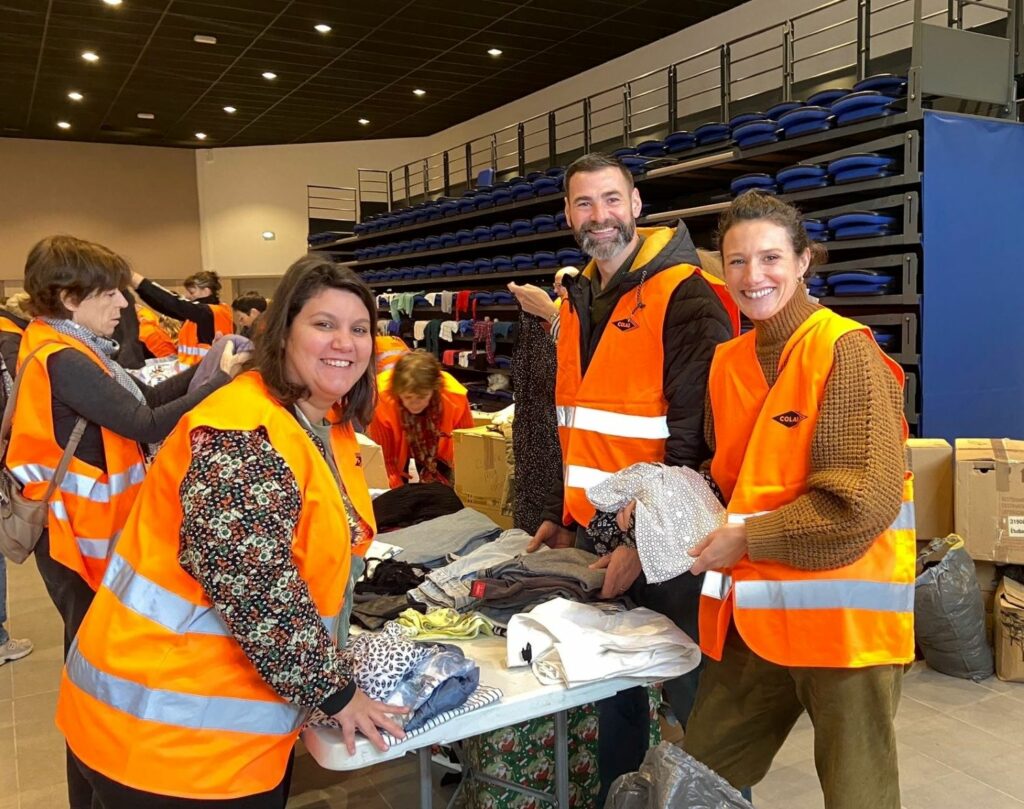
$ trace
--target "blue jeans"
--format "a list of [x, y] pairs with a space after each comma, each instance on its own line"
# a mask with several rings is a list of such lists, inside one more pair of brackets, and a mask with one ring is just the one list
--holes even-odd
[[0, 645], [6, 644], [10, 638], [9, 634], [6, 628], [7, 618], [7, 580], [6, 557], [0, 555]]

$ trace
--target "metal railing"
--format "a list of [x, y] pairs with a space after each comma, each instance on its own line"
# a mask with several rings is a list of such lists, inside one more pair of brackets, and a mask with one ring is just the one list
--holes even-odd
[[317, 219], [334, 220], [349, 223], [357, 222], [357, 201], [358, 193], [357, 188], [315, 185], [307, 185], [307, 214], [309, 219]]
[[645, 136], [670, 133], [688, 122], [708, 121], [714, 113], [723, 121], [772, 95], [775, 101], [792, 101], [795, 87], [810, 87], [817, 80], [845, 77], [857, 81], [870, 74], [874, 46], [886, 37], [887, 53], [910, 45], [913, 24], [945, 17], [946, 28], [965, 28], [965, 9], [972, 7], [1007, 16], [1007, 37], [1017, 49], [1020, 0], [1007, 0], [1005, 6], [979, 0], [947, 0], [946, 8], [923, 14], [919, 0], [829, 0], [814, 8], [631, 79], [623, 83], [387, 172], [388, 203], [410, 205], [474, 186], [481, 172], [522, 176], [532, 167], [550, 166], [594, 149], [627, 146]]

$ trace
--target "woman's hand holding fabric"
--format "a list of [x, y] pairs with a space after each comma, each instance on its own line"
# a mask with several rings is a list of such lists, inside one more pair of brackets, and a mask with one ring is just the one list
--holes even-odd
[[388, 716], [395, 715], [403, 715], [409, 713], [408, 708], [393, 706], [373, 700], [362, 689], [357, 689], [354, 695], [344, 708], [332, 717], [340, 724], [344, 742], [349, 755], [355, 755], [355, 731], [360, 731], [380, 752], [385, 752], [388, 748], [378, 729], [383, 730], [399, 739], [404, 739], [405, 735], [401, 727]]
[[729, 570], [747, 553], [747, 537], [745, 524], [738, 523], [725, 525], [709, 533], [702, 542], [687, 552], [696, 559], [690, 570], [691, 574], [698, 575], [709, 570]]

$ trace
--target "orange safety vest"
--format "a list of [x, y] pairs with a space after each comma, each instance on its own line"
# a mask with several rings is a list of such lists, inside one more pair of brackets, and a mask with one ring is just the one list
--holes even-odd
[[[97, 589], [106, 569], [112, 546], [125, 523], [146, 473], [143, 451], [138, 443], [100, 426], [107, 470], [104, 471], [74, 456], [59, 489], [51, 499], [48, 518], [50, 554], [53, 559], [81, 575], [93, 590]], [[41, 500], [64, 452], [55, 439], [52, 408], [52, 391], [47, 366], [48, 357], [61, 350], [76, 350], [86, 355], [108, 374], [103, 362], [85, 344], [59, 332], [40, 320], [33, 320], [25, 331], [19, 351], [19, 366], [35, 348], [42, 347], [26, 368], [14, 412], [12, 434], [6, 461], [11, 473], [23, 486], [23, 494], [30, 499]]]
[[398, 361], [404, 354], [409, 353], [409, 348], [400, 338], [393, 336], [375, 336], [376, 372], [380, 374], [387, 370], [391, 370]]
[[13, 321], [1, 314], [0, 315], [0, 332], [12, 333], [20, 335], [24, 334], [24, 330]]
[[[669, 436], [667, 420], [668, 404], [663, 391], [664, 359], [664, 322], [674, 289], [696, 273], [701, 276], [727, 306], [730, 316], [737, 310], [722, 282], [690, 264], [664, 269], [642, 283], [642, 307], [637, 306], [638, 296], [632, 292], [620, 296], [586, 371], [582, 373], [579, 318], [573, 306], [564, 305], [559, 308], [560, 326], [557, 348], [558, 368], [555, 397], [564, 470], [564, 500], [563, 521], [588, 525], [596, 512], [586, 496], [586, 490], [635, 462], [664, 462], [666, 441]], [[675, 233], [671, 228], [639, 229], [646, 237], [630, 272], [638, 272], [662, 250]], [[582, 272], [589, 279], [598, 271], [593, 261]]]
[[[913, 659], [913, 629], [915, 545], [912, 475], [905, 475], [902, 509], [893, 524], [879, 535], [863, 558], [838, 569], [809, 571], [770, 561], [752, 561], [745, 555], [729, 572], [708, 571], [700, 601], [699, 629], [701, 649], [709, 656], [720, 661], [731, 619], [747, 646], [760, 657], [782, 666], [848, 668], [908, 662]], [[754, 331], [719, 346], [713, 360], [708, 384], [714, 418], [716, 450], [710, 471], [726, 499], [731, 522], [787, 505], [807, 491], [812, 442], [838, 338], [855, 330], [871, 335], [867, 327], [822, 308], [810, 316], [789, 339], [779, 360], [780, 374], [770, 388], [756, 356]], [[904, 377], [901, 367], [879, 350], [879, 354], [902, 387]]]
[[[391, 488], [396, 488], [407, 482], [407, 472], [410, 456], [410, 450], [401, 419], [401, 401], [392, 391], [393, 370], [388, 370], [377, 376], [378, 399], [373, 418], [367, 430], [368, 436], [381, 446]], [[453, 430], [473, 427], [473, 421], [467, 395], [467, 389], [452, 376], [442, 370], [440, 438], [436, 458], [453, 468], [454, 451]]]
[[139, 325], [139, 339], [154, 357], [161, 358], [174, 355], [176, 351], [174, 342], [161, 325], [158, 316], [152, 309], [140, 305], [137, 310]]
[[[178, 338], [178, 363], [183, 368], [199, 364], [210, 348], [210, 344], [199, 342], [197, 324], [192, 321], [185, 321], [179, 331]], [[206, 304], [212, 311], [214, 318], [214, 332], [223, 335], [232, 334], [234, 325], [231, 309], [227, 304]]]
[[[353, 549], [341, 493], [327, 462], [293, 414], [274, 400], [257, 372], [247, 372], [211, 395], [184, 417], [162, 447], [119, 542], [108, 572], [68, 655], [59, 695], [56, 720], [74, 754], [91, 768], [122, 785], [157, 794], [205, 800], [238, 798], [272, 790], [283, 778], [289, 756], [309, 711], [280, 697], [260, 676], [199, 584], [178, 562], [183, 515], [178, 491], [191, 462], [190, 434], [199, 427], [237, 431], [266, 430], [271, 444], [290, 468], [302, 495], [302, 510], [292, 538], [292, 557], [327, 630], [337, 640], [353, 552], [363, 554], [370, 540]], [[362, 519], [373, 528], [372, 504], [357, 457], [358, 449], [351, 425], [332, 429], [332, 450], [348, 495]]]

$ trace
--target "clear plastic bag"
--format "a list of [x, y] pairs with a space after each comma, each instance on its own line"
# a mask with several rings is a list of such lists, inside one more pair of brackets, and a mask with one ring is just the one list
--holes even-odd
[[734, 788], [718, 775], [688, 754], [669, 742], [663, 742], [656, 747], [649, 750], [638, 772], [628, 773], [616, 779], [611, 786], [604, 809], [752, 809], [752, 805]]

